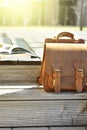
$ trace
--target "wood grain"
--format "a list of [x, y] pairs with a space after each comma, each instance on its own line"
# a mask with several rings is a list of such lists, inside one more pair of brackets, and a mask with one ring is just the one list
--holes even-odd
[[87, 127], [51, 127], [50, 130], [87, 130]]
[[0, 102], [0, 127], [4, 127], [11, 126], [9, 127], [30, 126], [70, 126], [83, 125], [87, 125], [87, 101], [79, 100], [81, 101], [73, 101], [73, 99], [71, 103], [71, 101], [13, 101], [15, 102], [11, 101], [6, 102], [4, 101]]
[[23, 90], [18, 92], [16, 92], [9, 94], [5, 94], [0, 96], [0, 127], [28, 127], [33, 126], [37, 127], [56, 126], [56, 127], [59, 126], [87, 126], [87, 96], [85, 94], [81, 95], [72, 93], [73, 94], [62, 93], [58, 94], [52, 93], [46, 93], [41, 89], [39, 89], [39, 91], [36, 89], [31, 89], [27, 90]]
[[9, 84], [16, 84], [14, 85], [21, 84], [19, 85], [24, 84], [24, 85], [27, 84], [34, 82], [37, 82], [37, 78], [40, 74], [40, 70], [41, 66], [39, 65], [0, 65], [0, 85], [4, 84], [8, 85]]
[[32, 85], [29, 87], [35, 87], [33, 88], [27, 89], [21, 88], [23, 89], [17, 89], [19, 88], [16, 89], [12, 88], [6, 89], [7, 86], [6, 85], [5, 89], [0, 89], [0, 93], [2, 90], [2, 94], [0, 96], [0, 101], [6, 100], [5, 101], [11, 100], [9, 101], [16, 101], [14, 100], [19, 101], [17, 100], [24, 101], [39, 101], [37, 100], [42, 101], [49, 101], [53, 100], [51, 101], [59, 100], [57, 101], [65, 100], [63, 101], [67, 100], [71, 100], [69, 101], [76, 100], [87, 100], [87, 93], [79, 93], [75, 92], [77, 93], [71, 92], [67, 92], [53, 93], [49, 93], [45, 92], [43, 88], [39, 88], [39, 86], [37, 85]]
[[30, 127], [26, 128], [14, 128], [11, 130], [49, 130], [49, 128], [45, 127]]

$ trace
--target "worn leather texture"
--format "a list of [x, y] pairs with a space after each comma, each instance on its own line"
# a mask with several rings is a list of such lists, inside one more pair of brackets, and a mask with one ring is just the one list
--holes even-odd
[[[62, 90], [75, 90], [79, 92], [83, 91], [84, 87], [86, 87], [87, 83], [86, 84], [87, 80], [87, 45], [85, 44], [53, 44], [47, 43], [45, 46], [46, 51], [45, 52], [45, 58], [44, 69], [45, 71], [43, 79], [43, 84], [46, 91], [54, 91], [58, 92]], [[58, 86], [58, 83], [60, 88], [55, 90], [55, 86], [59, 87]], [[57, 78], [58, 77], [59, 75], [60, 79]], [[58, 79], [56, 81], [55, 78], [56, 78]], [[55, 75], [56, 73], [56, 77]], [[61, 74], [61, 78], [60, 76]], [[54, 83], [55, 82], [57, 83]]]
[[[39, 84], [45, 85], [44, 86], [45, 91], [54, 91], [58, 92], [62, 90], [69, 90], [76, 91], [80, 92], [83, 91], [83, 84], [86, 84], [82, 82], [84, 77], [83, 74], [83, 68], [84, 64], [82, 60], [85, 57], [83, 56], [87, 57], [86, 51], [87, 45], [84, 49], [85, 44], [81, 44], [85, 42], [84, 41], [83, 39], [75, 40], [73, 34], [66, 32], [62, 32], [64, 33], [60, 33], [55, 39], [60, 40], [57, 38], [64, 37], [68, 37], [71, 39], [59, 39], [62, 41], [59, 43], [51, 41], [54, 39], [47, 40], [49, 39], [45, 39], [45, 43], [43, 57], [43, 59], [41, 69], [41, 74], [39, 80]], [[73, 40], [73, 42], [72, 44], [70, 41], [70, 44], [67, 44], [67, 40]], [[76, 42], [80, 44], [73, 44], [73, 43], [77, 43]], [[77, 80], [80, 79], [80, 81]], [[48, 43], [46, 43], [47, 42], [48, 40]], [[80, 48], [82, 47], [83, 49]], [[82, 51], [83, 50], [85, 51]], [[86, 68], [85, 69], [86, 71]]]

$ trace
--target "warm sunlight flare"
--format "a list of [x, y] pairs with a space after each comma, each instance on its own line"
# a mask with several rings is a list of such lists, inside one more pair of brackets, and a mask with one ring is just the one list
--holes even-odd
[[28, 3], [31, 3], [33, 1], [31, 0], [3, 0], [3, 2], [1, 3], [8, 4], [8, 6], [11, 4], [15, 5], [13, 6], [18, 5], [24, 5]]
[[0, 26], [38, 26], [36, 25], [41, 26], [80, 26], [80, 27], [82, 31], [82, 26], [87, 26], [87, 0], [0, 0]]
[[[40, 3], [44, 0], [0, 0], [0, 8], [1, 6], [0, 10], [2, 13], [1, 15], [0, 13], [0, 18], [2, 22], [2, 25], [6, 25], [4, 24], [10, 25], [10, 24], [14, 25], [18, 24], [16, 25], [26, 25], [31, 22], [33, 13], [37, 10], [38, 12], [38, 6], [37, 8], [38, 3]], [[37, 12], [36, 12], [37, 14], [39, 13]]]

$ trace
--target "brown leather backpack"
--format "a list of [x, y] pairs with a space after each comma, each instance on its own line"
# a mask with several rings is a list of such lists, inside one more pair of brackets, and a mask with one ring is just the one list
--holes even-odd
[[[44, 89], [47, 91], [54, 91], [59, 92], [61, 90], [75, 90], [79, 92], [83, 90], [83, 66], [84, 66], [81, 61], [83, 59], [81, 52], [83, 53], [82, 50], [81, 51], [78, 49], [81, 49], [80, 46], [81, 45], [82, 47], [86, 44], [72, 44], [73, 43], [84, 43], [84, 41], [83, 39], [75, 40], [73, 34], [65, 32], [64, 33], [60, 33], [57, 38], [57, 39], [55, 38], [53, 39], [51, 44], [51, 39], [48, 38], [44, 41], [50, 43], [45, 43], [44, 50], [43, 60], [41, 70], [41, 74], [39, 80], [39, 84], [40, 84], [44, 85]], [[72, 38], [70, 39], [58, 39], [59, 36], [60, 37], [62, 36], [66, 36]], [[63, 44], [57, 44], [58, 41]], [[65, 51], [61, 49], [64, 49], [68, 51], [63, 52]], [[66, 43], [72, 43], [70, 44], [64, 44]], [[73, 69], [73, 68], [75, 68], [75, 73]], [[55, 39], [55, 42], [53, 44], [54, 39]], [[79, 60], [80, 56], [82, 59]], [[80, 68], [78, 67], [76, 66], [80, 66]], [[80, 85], [75, 85], [78, 84], [79, 84]], [[76, 51], [74, 50], [77, 49]], [[63, 62], [63, 66], [62, 64]], [[72, 41], [74, 42], [71, 42]], [[75, 58], [76, 57], [78, 58]], [[76, 69], [77, 68], [79, 69]], [[77, 82], [78, 80], [78, 83]]]

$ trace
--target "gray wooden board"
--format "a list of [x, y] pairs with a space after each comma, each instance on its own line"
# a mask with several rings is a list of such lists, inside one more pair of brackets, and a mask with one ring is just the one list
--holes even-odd
[[87, 127], [51, 127], [50, 130], [87, 130]]
[[[13, 101], [18, 100], [23, 101], [21, 100], [26, 101], [24, 100], [31, 101], [37, 101], [37, 100], [41, 101], [45, 100], [43, 101], [48, 100], [48, 101], [52, 100], [54, 101], [57, 100], [72, 100], [70, 101], [75, 100], [87, 100], [87, 93], [83, 93], [71, 92], [62, 92], [58, 93], [52, 92], [53, 93], [48, 92], [50, 93], [45, 92], [43, 88], [39, 88], [39, 85], [36, 84], [36, 85], [35, 84], [31, 85], [32, 88], [33, 86], [34, 85], [34, 87], [35, 88], [28, 89], [24, 89], [23, 87], [21, 91], [19, 88], [19, 90], [15, 92], [15, 91], [12, 93], [0, 95], [0, 101], [6, 100], [6, 101], [10, 100]], [[4, 90], [3, 88], [3, 91], [6, 90], [6, 86]], [[10, 89], [9, 87], [8, 92]], [[14, 87], [13, 89], [15, 90]], [[0, 90], [2, 90], [1, 88]]]
[[0, 128], [0, 130], [11, 130], [11, 128]]
[[[25, 128], [14, 128], [11, 130], [87, 130], [87, 127], [49, 127], [51, 128], [47, 127], [29, 127]], [[6, 128], [6, 130], [7, 130], [7, 129]]]
[[59, 100], [51, 101], [53, 100], [47, 101], [42, 101], [36, 100], [38, 101], [1, 101], [0, 104], [0, 127], [21, 127], [27, 126], [25, 127], [34, 126], [78, 126], [76, 125], [80, 126], [87, 125], [87, 100], [61, 100], [63, 101]]
[[11, 83], [16, 84], [20, 84], [24, 82], [25, 85], [25, 82], [29, 84], [29, 83], [33, 82], [33, 83], [37, 81], [37, 78], [40, 74], [40, 70], [41, 66], [39, 65], [0, 65], [0, 84], [6, 84], [4, 83], [9, 84]]
[[[29, 127], [25, 128], [14, 128], [11, 130], [49, 130], [49, 128], [47, 127]], [[84, 130], [83, 128], [82, 130]], [[80, 130], [81, 130], [81, 129], [80, 128]]]
[[6, 94], [0, 95], [0, 127], [22, 127], [39, 126], [57, 126], [80, 126], [87, 126], [87, 94], [85, 93], [65, 93], [67, 92], [61, 93], [47, 93], [43, 91], [45, 90], [37, 88], [39, 89], [26, 89], [20, 90], [17, 92]]

